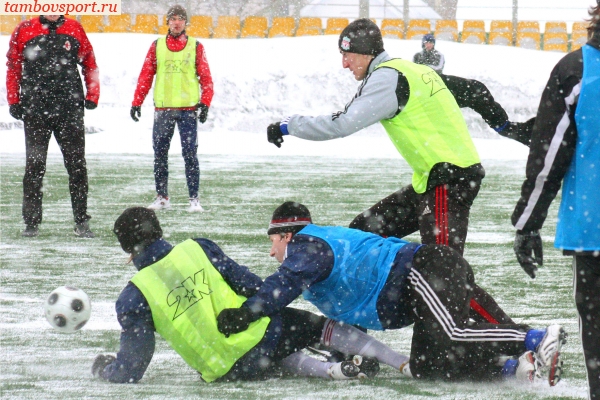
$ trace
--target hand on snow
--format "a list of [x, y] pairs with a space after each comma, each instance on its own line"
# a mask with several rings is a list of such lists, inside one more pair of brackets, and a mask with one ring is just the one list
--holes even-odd
[[277, 122], [272, 124], [268, 126], [267, 131], [268, 141], [269, 143], [273, 143], [275, 145], [279, 148], [281, 147], [281, 143], [283, 143], [283, 134], [280, 127], [280, 122]]
[[141, 117], [141, 106], [132, 106], [130, 111], [130, 115], [132, 119], [136, 122], [138, 122], [140, 117]]
[[239, 308], [231, 308], [222, 310], [217, 318], [218, 328], [219, 332], [223, 333], [227, 337], [232, 334], [238, 333], [246, 330], [253, 321], [252, 317], [252, 313], [250, 309], [243, 306]]
[[539, 231], [525, 232], [517, 231], [513, 247], [518, 261], [526, 273], [533, 279], [536, 277], [537, 266], [533, 263], [535, 263], [542, 267], [543, 261], [543, 246]]
[[209, 107], [202, 103], [199, 103], [198, 106], [199, 113], [198, 114], [198, 118], [199, 122], [203, 124], [204, 123], [206, 122], [209, 109]]
[[18, 120], [22, 120], [23, 118], [24, 110], [20, 103], [16, 103], [9, 106], [9, 112], [12, 117]]
[[100, 377], [100, 373], [104, 370], [104, 368], [116, 360], [115, 356], [109, 355], [103, 355], [101, 354], [97, 356], [96, 357], [92, 366], [92, 374], [95, 378], [99, 378]]
[[89, 110], [93, 110], [93, 109], [97, 108], [97, 104], [92, 101], [88, 100], [85, 100], [85, 108]]

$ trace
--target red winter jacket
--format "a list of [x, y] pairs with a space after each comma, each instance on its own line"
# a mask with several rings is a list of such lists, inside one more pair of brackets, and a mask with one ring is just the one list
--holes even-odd
[[[138, 81], [132, 104], [132, 106], [141, 106], [143, 103], [152, 86], [157, 67], [156, 50], [157, 41], [153, 41], [145, 59]], [[210, 107], [213, 95], [213, 83], [209, 67], [203, 45], [197, 40], [196, 53], [196, 73], [199, 79], [199, 83], [201, 87], [201, 97], [200, 102]], [[170, 34], [167, 35], [166, 44], [168, 49], [173, 52], [177, 52], [183, 50], [187, 43], [187, 36], [184, 31], [180, 36], [175, 37]], [[180, 108], [186, 110], [194, 110], [196, 107]], [[158, 110], [165, 108], [155, 108]]]
[[[82, 26], [77, 21], [61, 17], [55, 22], [48, 21], [42, 16], [21, 23], [16, 27], [10, 39], [7, 66], [7, 98], [9, 106], [20, 102], [28, 113], [42, 113], [46, 115], [78, 113], [83, 112], [84, 100], [89, 100], [97, 104], [99, 99], [99, 73], [92, 46]], [[86, 88], [85, 96], [77, 65], [81, 65]]]

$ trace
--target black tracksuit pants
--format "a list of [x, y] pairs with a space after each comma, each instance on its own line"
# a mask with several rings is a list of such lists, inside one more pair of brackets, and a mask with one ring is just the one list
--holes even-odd
[[502, 366], [498, 363], [500, 355], [518, 356], [526, 351], [524, 340], [529, 327], [523, 324], [508, 323], [500, 324], [472, 321], [470, 305], [475, 285], [473, 272], [469, 264], [460, 254], [446, 246], [432, 245], [421, 247], [414, 256], [413, 264], [408, 276], [406, 288], [414, 315], [414, 324], [410, 358], [410, 365], [413, 376], [417, 378], [450, 380], [488, 380], [500, 378]]
[[53, 133], [63, 155], [65, 165], [69, 178], [69, 188], [75, 223], [80, 223], [91, 219], [87, 212], [88, 181], [85, 154], [85, 131], [83, 117], [73, 117], [68, 119], [58, 116], [47, 117], [37, 115], [35, 116], [26, 116], [24, 120], [26, 148], [26, 161], [25, 174], [23, 180], [23, 196], [22, 213], [25, 224], [29, 226], [38, 226], [42, 221], [43, 178], [46, 171], [46, 164], [49, 142]]

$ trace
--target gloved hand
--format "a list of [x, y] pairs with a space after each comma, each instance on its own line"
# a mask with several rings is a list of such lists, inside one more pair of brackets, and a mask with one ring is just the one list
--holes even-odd
[[97, 108], [97, 104], [92, 101], [88, 100], [85, 100], [85, 108], [89, 110], [93, 110], [93, 109]]
[[279, 148], [281, 147], [281, 143], [283, 143], [283, 134], [280, 127], [280, 122], [277, 122], [272, 124], [268, 126], [267, 131], [268, 141], [269, 143], [273, 143], [275, 145]]
[[103, 355], [101, 354], [97, 356], [96, 357], [92, 366], [92, 375], [97, 378], [100, 377], [100, 373], [103, 371], [105, 367], [115, 361], [116, 359], [114, 356], [110, 355]]
[[132, 119], [136, 122], [138, 122], [140, 117], [141, 117], [141, 106], [132, 106], [130, 111], [130, 115]]
[[209, 109], [209, 107], [202, 103], [199, 103], [198, 106], [199, 113], [198, 114], [198, 118], [199, 122], [203, 124], [204, 123], [206, 122]]
[[16, 103], [9, 106], [9, 112], [12, 117], [18, 120], [22, 120], [23, 118], [24, 110], [20, 103]]
[[538, 269], [534, 262], [541, 266], [543, 263], [543, 246], [539, 231], [527, 232], [517, 231], [513, 247], [518, 261], [526, 273], [533, 279], [535, 278], [537, 269]]
[[238, 333], [246, 330], [253, 321], [251, 309], [243, 306], [239, 308], [231, 308], [222, 310], [217, 318], [218, 328], [219, 332], [223, 333], [227, 337], [232, 334]]

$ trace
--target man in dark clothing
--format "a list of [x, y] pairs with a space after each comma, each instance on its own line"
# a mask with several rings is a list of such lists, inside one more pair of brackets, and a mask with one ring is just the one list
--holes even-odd
[[[326, 316], [337, 321], [377, 330], [398, 329], [414, 324], [410, 360], [410, 373], [417, 378], [451, 380], [487, 380], [521, 372], [532, 380], [534, 375], [548, 374], [549, 384], [554, 386], [560, 377], [561, 364], [559, 352], [567, 337], [561, 325], [551, 325], [543, 330], [531, 329], [527, 325], [511, 323], [499, 324], [470, 322], [470, 300], [473, 294], [474, 278], [470, 265], [461, 255], [447, 246], [410, 243], [397, 238], [387, 238], [354, 229], [313, 225], [309, 210], [298, 202], [285, 202], [275, 210], [267, 232], [272, 243], [270, 255], [282, 264], [274, 274], [266, 278], [259, 289], [238, 308], [224, 309], [218, 319], [219, 330], [225, 334], [244, 331], [253, 321], [277, 313], [301, 295], [315, 306]], [[515, 357], [506, 361], [503, 356]]]
[[[22, 213], [26, 227], [22, 234], [27, 237], [37, 236], [42, 217], [43, 178], [46, 171], [46, 161], [49, 142], [53, 133], [61, 150], [69, 177], [69, 188], [75, 223], [74, 233], [79, 237], [90, 238], [95, 237], [88, 225], [90, 217], [87, 213], [88, 182], [85, 153], [84, 107], [89, 110], [96, 109], [99, 98], [99, 76], [93, 49], [82, 26], [74, 19], [66, 19], [61, 15], [41, 15], [18, 25], [11, 36], [7, 58], [7, 96], [11, 116], [24, 122], [26, 150], [26, 164], [23, 182], [23, 200]], [[86, 88], [84, 93], [77, 65], [81, 66]]]
[[413, 62], [417, 64], [427, 65], [439, 74], [442, 74], [445, 63], [444, 55], [435, 49], [435, 37], [431, 34], [427, 34], [422, 37], [422, 51], [415, 54], [413, 58]]
[[591, 21], [588, 30], [590, 39], [582, 48], [568, 54], [559, 61], [553, 70], [542, 94], [534, 127], [526, 170], [526, 178], [521, 189], [521, 196], [512, 215], [512, 222], [517, 230], [514, 245], [514, 249], [520, 265], [531, 278], [535, 278], [537, 269], [543, 262], [542, 240], [539, 233], [547, 216], [549, 207], [562, 184], [563, 189], [554, 244], [566, 255], [573, 255], [574, 288], [576, 304], [580, 319], [581, 334], [591, 399], [600, 399], [600, 213], [598, 209], [600, 202], [600, 101], [600, 0], [597, 6], [590, 9]]
[[[142, 378], [154, 354], [156, 330], [192, 368], [198, 371], [205, 382], [260, 379], [272, 375], [276, 365], [293, 374], [331, 379], [349, 379], [375, 376], [380, 367], [374, 357], [398, 370], [409, 359], [357, 329], [302, 310], [283, 308], [281, 312], [258, 320], [243, 334], [222, 335], [217, 329], [217, 316], [223, 308], [238, 307], [246, 298], [255, 294], [263, 282], [260, 278], [230, 258], [213, 242], [205, 238], [190, 239], [174, 247], [162, 238], [162, 229], [154, 211], [141, 207], [133, 207], [124, 211], [116, 221], [113, 229], [123, 250], [130, 255], [137, 272], [121, 293], [116, 304], [117, 318], [122, 328], [118, 356], [100, 355], [96, 357], [92, 369], [93, 376], [115, 383], [135, 383]], [[335, 363], [319, 361], [298, 351], [319, 342], [355, 356], [350, 360]]]

